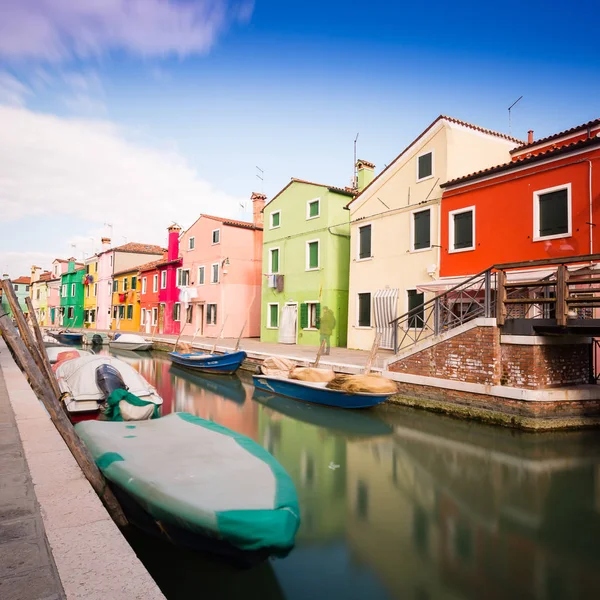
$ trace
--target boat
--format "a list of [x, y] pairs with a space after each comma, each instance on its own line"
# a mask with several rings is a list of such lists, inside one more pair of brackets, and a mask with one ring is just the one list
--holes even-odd
[[97, 370], [101, 367], [107, 365], [113, 366], [119, 374], [128, 392], [143, 401], [160, 406], [163, 402], [156, 389], [152, 386], [132, 367], [119, 359], [105, 355], [90, 355], [66, 361], [59, 365], [55, 372], [60, 390], [62, 394], [62, 400], [69, 416], [73, 422], [98, 418], [102, 408], [106, 408], [107, 393], [100, 386], [97, 379]]
[[181, 367], [176, 364], [172, 364], [169, 370], [179, 378], [183, 379], [192, 383], [196, 386], [240, 405], [245, 403], [247, 392], [241, 380], [236, 374], [228, 375], [205, 373], [194, 373], [193, 371]]
[[49, 332], [49, 334], [55, 338], [58, 342], [65, 344], [82, 344], [83, 334], [81, 333], [75, 333], [68, 330], [63, 330], [56, 332]]
[[102, 332], [87, 331], [83, 333], [82, 343], [85, 345], [98, 346], [106, 344], [109, 342], [109, 338], [107, 334]]
[[125, 334], [116, 334], [113, 340], [109, 341], [109, 347], [116, 349], [136, 351], [142, 351], [151, 350], [153, 346], [153, 341], [148, 341], [142, 336], [135, 334], [123, 333]]
[[201, 372], [224, 374], [231, 374], [235, 373], [245, 359], [247, 355], [245, 351], [238, 351], [221, 354], [203, 353], [198, 352], [192, 353], [182, 353], [174, 352], [168, 353], [172, 361], [179, 366]]
[[180, 546], [215, 554], [240, 564], [249, 565], [258, 563], [272, 556], [284, 556], [292, 549], [300, 521], [300, 515], [297, 494], [290, 476], [271, 454], [251, 439], [216, 423], [181, 411], [158, 419], [136, 423], [89, 421], [78, 423], [74, 429], [86, 445], [113, 490], [131, 523], [148, 532]]
[[381, 393], [373, 393], [361, 392], [349, 393], [341, 390], [328, 388], [326, 382], [312, 382], [267, 375], [253, 375], [253, 381], [256, 388], [265, 391], [302, 401], [333, 407], [352, 409], [373, 407], [387, 400], [395, 392]]
[[91, 352], [86, 350], [73, 348], [74, 347], [66, 345], [58, 344], [48, 344], [44, 346], [49, 359], [50, 364], [55, 364], [57, 361], [60, 354], [66, 352], [75, 353], [79, 356], [88, 356], [92, 354]]

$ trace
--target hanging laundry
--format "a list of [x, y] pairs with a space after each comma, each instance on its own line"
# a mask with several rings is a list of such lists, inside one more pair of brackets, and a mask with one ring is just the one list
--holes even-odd
[[119, 296], [119, 301], [120, 303], [124, 303], [126, 300], [126, 294], [124, 293], [120, 293]]
[[277, 292], [283, 292], [284, 286], [284, 275], [276, 275], [276, 285], [275, 285]]

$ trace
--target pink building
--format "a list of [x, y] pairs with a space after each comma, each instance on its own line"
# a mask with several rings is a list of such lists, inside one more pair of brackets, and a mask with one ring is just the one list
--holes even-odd
[[161, 333], [178, 335], [180, 332], [180, 310], [179, 298], [180, 292], [177, 286], [177, 277], [178, 269], [182, 266], [182, 261], [179, 255], [179, 239], [181, 228], [174, 224], [168, 228], [168, 242], [167, 259], [157, 264], [156, 267], [159, 273], [158, 314], [158, 332]]
[[182, 266], [177, 271], [177, 284], [181, 291], [179, 306], [175, 312], [184, 327], [183, 334], [210, 337], [217, 337], [223, 327], [223, 337], [238, 337], [243, 327], [243, 337], [260, 337], [260, 323], [262, 244], [263, 231], [262, 214], [266, 198], [263, 194], [252, 193], [253, 222], [246, 222], [202, 214], [197, 220], [181, 237]]

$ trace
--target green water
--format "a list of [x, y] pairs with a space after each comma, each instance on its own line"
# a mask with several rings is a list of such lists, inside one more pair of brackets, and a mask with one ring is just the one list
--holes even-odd
[[295, 548], [286, 559], [273, 560], [253, 569], [240, 572], [204, 556], [172, 547], [138, 533], [130, 535], [130, 542], [169, 600], [198, 598], [317, 599], [405, 599], [409, 600], [531, 598], [546, 600], [600, 597], [600, 432], [531, 434], [463, 422], [422, 411], [392, 407], [359, 412], [326, 409], [254, 392], [250, 377], [201, 377], [171, 367], [166, 355], [119, 354], [155, 385], [165, 400], [165, 411], [185, 411], [217, 422], [248, 435], [269, 450], [289, 472], [297, 487], [303, 517]]

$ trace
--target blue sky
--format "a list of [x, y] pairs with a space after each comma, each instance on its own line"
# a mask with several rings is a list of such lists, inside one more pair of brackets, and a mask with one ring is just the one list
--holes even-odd
[[[532, 2], [504, 6], [481, 3], [394, 3], [322, 2], [218, 1], [110, 0], [87, 9], [70, 7], [66, 0], [3, 0], [0, 18], [0, 116], [0, 216], [0, 268], [16, 276], [34, 261], [48, 267], [51, 255], [90, 252], [113, 223], [113, 240], [163, 243], [167, 226], [174, 220], [186, 228], [200, 212], [245, 216], [240, 205], [256, 189], [272, 196], [294, 176], [337, 185], [347, 185], [352, 173], [353, 138], [359, 132], [358, 155], [383, 168], [439, 114], [447, 114], [486, 127], [508, 133], [508, 105], [524, 95], [513, 111], [512, 134], [523, 139], [532, 128], [538, 138], [600, 116], [598, 108], [600, 56], [584, 24], [595, 23], [600, 11], [592, 1], [573, 4]], [[266, 171], [263, 185], [256, 177], [256, 165]]]

